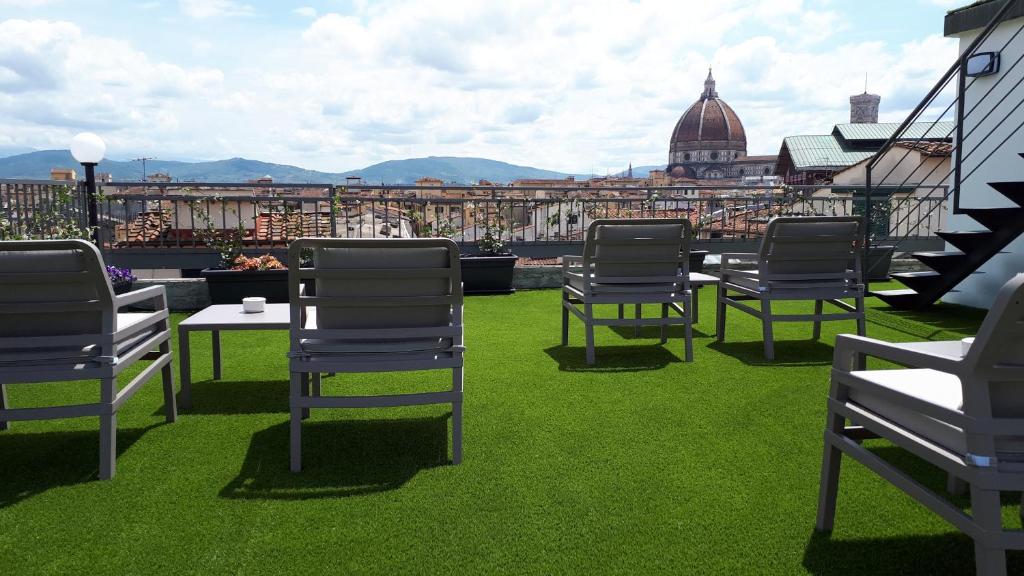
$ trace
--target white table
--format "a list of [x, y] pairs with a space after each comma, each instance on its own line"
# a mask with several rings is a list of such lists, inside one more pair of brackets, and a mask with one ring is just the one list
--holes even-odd
[[221, 359], [220, 332], [232, 330], [289, 330], [290, 318], [289, 304], [265, 304], [265, 311], [261, 313], [243, 313], [241, 304], [219, 305], [212, 305], [183, 320], [178, 326], [180, 379], [181, 383], [181, 394], [179, 404], [184, 409], [191, 407], [191, 375], [189, 333], [195, 331], [211, 331], [212, 338], [213, 379], [218, 380], [222, 377]]
[[699, 312], [699, 296], [698, 292], [701, 287], [708, 285], [717, 286], [720, 282], [719, 278], [711, 275], [697, 272], [689, 272], [689, 280], [694, 292], [693, 297], [693, 315], [692, 319], [693, 323], [697, 323]]

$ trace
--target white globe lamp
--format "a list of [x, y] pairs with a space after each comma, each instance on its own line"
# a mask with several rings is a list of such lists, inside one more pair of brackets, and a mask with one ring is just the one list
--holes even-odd
[[96, 134], [89, 132], [78, 133], [72, 140], [70, 147], [71, 153], [75, 160], [84, 165], [93, 164], [98, 164], [103, 158], [106, 150], [106, 146], [102, 139]]
[[86, 177], [85, 186], [88, 203], [88, 220], [94, 242], [99, 246], [100, 242], [98, 219], [98, 209], [97, 190], [95, 178], [95, 167], [103, 158], [106, 150], [106, 146], [102, 139], [94, 133], [84, 132], [76, 135], [72, 140], [70, 146], [70, 151], [75, 160], [83, 165]]

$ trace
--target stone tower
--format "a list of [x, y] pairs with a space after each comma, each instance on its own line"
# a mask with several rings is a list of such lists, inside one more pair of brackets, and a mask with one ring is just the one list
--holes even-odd
[[880, 100], [880, 96], [865, 92], [861, 94], [850, 96], [850, 122], [855, 124], [860, 123], [877, 123]]

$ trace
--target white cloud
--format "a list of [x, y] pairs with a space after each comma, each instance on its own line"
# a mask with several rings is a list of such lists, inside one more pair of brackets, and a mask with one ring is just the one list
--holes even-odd
[[[864, 72], [869, 74], [871, 91], [881, 94], [883, 118], [904, 116], [956, 56], [955, 42], [936, 36], [889, 43], [859, 33], [857, 42], [838, 42], [846, 3], [724, 1], [696, 3], [647, 0], [564, 1], [526, 0], [504, 3], [463, 0], [393, 0], [359, 3], [352, 14], [318, 14], [299, 8], [294, 13], [314, 18], [297, 31], [294, 17], [272, 36], [248, 33], [259, 17], [223, 23], [228, 38], [178, 36], [180, 51], [161, 60], [107, 31], [85, 31], [67, 22], [0, 21], [0, 134], [18, 134], [15, 144], [41, 148], [64, 144], [78, 123], [94, 123], [116, 153], [217, 158], [243, 156], [338, 172], [389, 159], [433, 155], [473, 155], [571, 172], [665, 162], [671, 130], [680, 114], [699, 96], [708, 66], [713, 64], [719, 92], [745, 122], [750, 154], [776, 153], [784, 135], [825, 132], [848, 117], [848, 96], [862, 90]], [[178, 3], [182, 12], [196, 19], [255, 13], [246, 3], [222, 1]], [[221, 61], [223, 53], [248, 56]]]
[[305, 6], [294, 9], [293, 12], [298, 15], [309, 18], [315, 18], [318, 14], [316, 9], [312, 7], [306, 6]]
[[179, 0], [179, 8], [187, 16], [197, 19], [202, 19], [214, 17], [237, 16], [246, 16], [254, 13], [253, 8], [249, 5], [233, 0]]

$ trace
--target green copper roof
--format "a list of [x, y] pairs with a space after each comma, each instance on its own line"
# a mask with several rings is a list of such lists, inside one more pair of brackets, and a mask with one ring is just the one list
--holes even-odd
[[[847, 141], [874, 140], [888, 140], [899, 127], [899, 123], [860, 123], [856, 124], [837, 124], [833, 131]], [[918, 122], [909, 126], [901, 139], [907, 139], [946, 140], [950, 139], [955, 126], [954, 122]]]
[[872, 156], [875, 152], [862, 150], [845, 150], [833, 135], [801, 135], [784, 138], [783, 146], [788, 152], [796, 170], [805, 170], [817, 168], [828, 169], [843, 168], [854, 164]]

